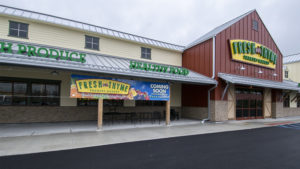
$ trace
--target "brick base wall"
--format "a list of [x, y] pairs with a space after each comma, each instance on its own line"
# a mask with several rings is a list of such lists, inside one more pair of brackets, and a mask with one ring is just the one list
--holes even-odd
[[219, 100], [212, 100], [210, 101], [211, 109], [211, 121], [227, 121], [228, 119], [228, 102], [227, 100], [223, 101]]
[[300, 108], [285, 108], [283, 107], [283, 103], [281, 102], [273, 102], [272, 105], [272, 117], [275, 118], [285, 117], [300, 116]]
[[17, 123], [40, 122], [52, 122], [75, 121], [81, 121], [96, 120], [97, 118], [97, 107], [72, 107], [74, 106], [66, 107], [33, 107], [25, 106], [27, 107], [19, 106], [1, 106], [0, 109], [0, 123]]
[[[97, 120], [97, 107], [78, 107], [72, 106], [50, 107], [41, 107], [19, 106], [0, 106], [0, 123], [23, 123], [46, 122], [55, 122], [78, 121], [86, 121]], [[119, 112], [149, 112], [158, 111], [162, 113], [165, 109], [165, 106], [143, 106], [141, 107], [104, 107], [104, 112], [110, 112], [114, 111]], [[177, 111], [181, 112], [181, 107], [171, 107]]]
[[185, 118], [198, 119], [202, 119], [200, 120], [207, 118], [207, 109], [208, 111], [207, 107], [182, 107], [182, 110], [181, 117]]

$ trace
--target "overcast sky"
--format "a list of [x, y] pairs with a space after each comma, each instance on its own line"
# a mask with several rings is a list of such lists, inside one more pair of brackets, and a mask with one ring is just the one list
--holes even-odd
[[300, 52], [300, 47], [299, 43], [300, 35], [299, 31], [300, 13], [299, 7], [300, 1], [294, 0], [253, 0], [249, 1], [233, 0], [139, 0], [1, 0], [1, 4], [26, 9], [67, 18], [93, 24], [147, 37], [180, 45], [186, 45], [212, 29], [252, 9], [256, 9], [282, 52], [284, 56]]

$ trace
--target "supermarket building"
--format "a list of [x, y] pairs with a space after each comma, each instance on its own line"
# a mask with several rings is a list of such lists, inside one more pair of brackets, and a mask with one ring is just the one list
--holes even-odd
[[[26, 10], [4, 6], [0, 6], [0, 118], [0, 123], [63, 122], [68, 121], [97, 121], [100, 128], [105, 120], [105, 114], [118, 115], [122, 114], [132, 118], [142, 114], [142, 118], [154, 118], [155, 114], [164, 119], [166, 124], [170, 124], [173, 115], [177, 118], [209, 119], [215, 121], [278, 117], [288, 116], [289, 109], [283, 107], [282, 96], [284, 92], [292, 91], [298, 93], [298, 83], [283, 81], [282, 76], [282, 54], [255, 10], [251, 11], [228, 22], [213, 30], [186, 47], [168, 43], [72, 20]], [[148, 112], [158, 112], [149, 116]]]

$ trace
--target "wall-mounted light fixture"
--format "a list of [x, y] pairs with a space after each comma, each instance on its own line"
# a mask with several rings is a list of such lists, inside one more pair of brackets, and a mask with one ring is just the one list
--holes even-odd
[[51, 75], [56, 76], [60, 75], [58, 74], [60, 73], [56, 71], [52, 71], [51, 74]]
[[275, 73], [271, 74], [275, 77], [277, 77], [279, 75]]
[[257, 72], [260, 74], [264, 73], [260, 70]]
[[239, 70], [243, 70], [247, 69], [243, 66], [239, 68], [241, 69]]

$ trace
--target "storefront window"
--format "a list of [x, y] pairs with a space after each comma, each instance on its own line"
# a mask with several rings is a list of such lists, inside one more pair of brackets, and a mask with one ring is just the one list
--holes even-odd
[[[140, 100], [136, 100], [135, 102], [135, 106], [165, 106], [165, 101], [158, 101]], [[80, 106], [97, 106], [98, 104], [98, 100], [96, 99], [87, 99], [81, 98], [83, 99], [77, 99], [77, 105]], [[109, 100], [105, 99], [104, 101], [103, 99], [103, 105], [109, 107], [119, 106], [123, 106], [124, 104], [124, 100]]]
[[41, 84], [32, 84], [31, 93], [32, 98], [31, 99], [31, 105], [43, 105], [44, 93], [43, 93], [45, 90], [45, 85]]
[[136, 106], [164, 106], [165, 105], [165, 101], [156, 101], [142, 100], [136, 100]]
[[[77, 99], [77, 105], [80, 106], [98, 106], [98, 99], [87, 99], [83, 98], [81, 99]], [[109, 100], [105, 99], [104, 101], [103, 99], [103, 105], [109, 107], [120, 107], [124, 105], [124, 100]]]
[[80, 106], [97, 106], [98, 104], [98, 100], [96, 99], [91, 99], [79, 98], [81, 99], [77, 99], [77, 105]]
[[25, 106], [28, 105], [35, 106], [39, 106], [48, 105], [55, 106], [59, 105], [59, 84], [38, 83], [34, 83], [29, 79], [23, 79], [19, 80], [15, 80], [17, 81], [12, 80], [11, 82], [1, 81], [0, 82], [0, 105], [21, 105]]
[[59, 86], [54, 84], [46, 84], [46, 97], [47, 95], [46, 105], [50, 105], [54, 106], [55, 105], [59, 105], [59, 98], [56, 96], [59, 96]]
[[283, 103], [283, 107], [290, 107], [290, 98], [289, 94], [285, 94], [284, 97]]
[[21, 83], [15, 82], [13, 85], [13, 105], [25, 105], [27, 104], [27, 100], [26, 96], [27, 92], [27, 84], [25, 83]]
[[32, 85], [31, 94], [32, 96], [31, 101], [31, 105], [59, 105], [59, 98], [58, 100], [59, 93], [59, 89], [58, 85], [52, 84], [43, 84], [33, 83]]
[[11, 105], [12, 101], [12, 83], [8, 82], [0, 82], [0, 105]]

